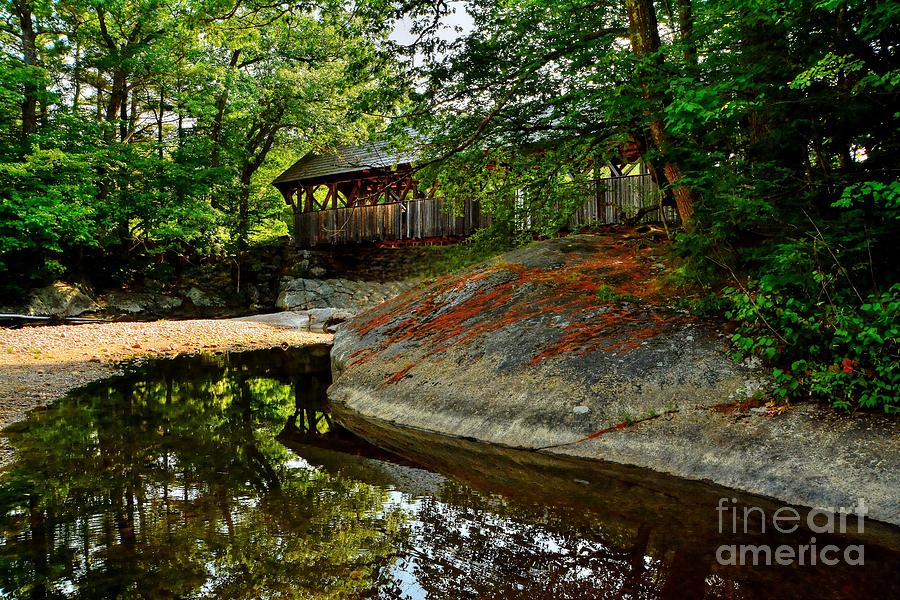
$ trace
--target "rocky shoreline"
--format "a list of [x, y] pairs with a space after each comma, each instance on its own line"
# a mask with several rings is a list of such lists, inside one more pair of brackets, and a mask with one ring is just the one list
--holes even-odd
[[304, 310], [328, 308], [356, 311], [370, 308], [401, 292], [419, 285], [421, 281], [443, 271], [446, 248], [414, 245], [395, 247], [369, 245], [300, 250], [286, 244], [262, 250], [253, 257], [238, 277], [231, 263], [214, 263], [187, 268], [181, 272], [162, 277], [162, 273], [149, 273], [125, 284], [58, 281], [22, 291], [0, 303], [0, 319], [5, 315], [44, 316], [58, 319], [85, 317], [119, 320], [149, 320], [161, 318], [216, 318], [245, 315], [278, 310]]
[[337, 332], [331, 358], [336, 380], [328, 392], [332, 401], [361, 416], [405, 427], [500, 445], [637, 466], [688, 479], [703, 480], [788, 503], [816, 507], [852, 507], [863, 498], [872, 518], [900, 526], [900, 421], [880, 414], [839, 414], [822, 405], [804, 404], [777, 410], [766, 409], [768, 371], [757, 364], [736, 364], [728, 358], [726, 340], [716, 323], [700, 321], [674, 306], [658, 273], [669, 270], [661, 253], [641, 242], [625, 243], [612, 237], [580, 235], [533, 244], [462, 274], [443, 278], [424, 288], [406, 293], [345, 323]]
[[117, 320], [144, 320], [161, 317], [209, 317], [234, 316], [251, 311], [277, 310], [298, 311], [329, 309], [356, 312], [371, 308], [400, 293], [418, 286], [421, 281], [417, 278], [383, 282], [341, 278], [321, 279], [298, 277], [284, 277], [279, 281], [278, 292], [273, 304], [253, 304], [248, 307], [230, 305], [224, 300], [222, 291], [205, 291], [195, 287], [180, 291], [158, 292], [115, 290], [101, 294], [94, 294], [82, 287], [60, 281], [32, 291], [24, 304], [0, 307], [0, 317], [43, 317], [59, 320], [86, 318]]

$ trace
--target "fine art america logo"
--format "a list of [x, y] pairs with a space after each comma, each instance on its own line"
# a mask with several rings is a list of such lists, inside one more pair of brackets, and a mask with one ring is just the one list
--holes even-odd
[[[789, 506], [780, 507], [769, 516], [762, 507], [750, 506], [738, 507], [736, 498], [720, 498], [716, 510], [718, 514], [719, 533], [748, 534], [748, 520], [759, 517], [762, 534], [779, 532], [783, 534], [791, 534], [797, 532], [803, 522], [811, 534], [844, 534], [848, 532], [847, 515], [854, 515], [856, 522], [850, 528], [861, 534], [864, 530], [864, 517], [868, 511], [862, 498], [855, 507], [849, 508], [842, 507], [816, 508], [810, 510], [804, 520], [797, 510]], [[796, 545], [742, 544], [720, 545], [715, 555], [720, 565], [836, 565], [842, 561], [849, 565], [864, 565], [864, 546], [860, 544], [842, 547], [832, 544], [818, 545], [815, 535], [811, 535], [808, 542]]]

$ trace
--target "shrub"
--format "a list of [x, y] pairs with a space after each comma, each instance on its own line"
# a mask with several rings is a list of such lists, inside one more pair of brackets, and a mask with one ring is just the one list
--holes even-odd
[[[798, 295], [760, 279], [741, 289], [727, 288], [725, 292], [733, 307], [725, 314], [740, 325], [731, 338], [740, 353], [760, 355], [772, 362], [777, 394], [786, 399], [808, 398], [828, 401], [836, 408], [879, 408], [888, 413], [900, 413], [900, 283], [881, 293], [873, 292], [851, 303], [846, 296], [818, 299]], [[814, 278], [822, 279], [822, 272], [813, 272]]]

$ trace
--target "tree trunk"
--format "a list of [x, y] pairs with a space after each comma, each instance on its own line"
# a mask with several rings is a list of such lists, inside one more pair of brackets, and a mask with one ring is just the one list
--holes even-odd
[[78, 112], [81, 93], [81, 48], [79, 43], [76, 43], [74, 51], [74, 64], [73, 77], [74, 81], [73, 100], [73, 112]]
[[[229, 92], [227, 79], [222, 91], [217, 99], [216, 106], [216, 113], [211, 130], [211, 144], [210, 163], [212, 167], [219, 167], [219, 151], [220, 141], [224, 118]], [[233, 51], [229, 64], [229, 68], [232, 69], [236, 66], [241, 53], [241, 48]]]
[[121, 142], [125, 142], [128, 135], [128, 91], [126, 86], [122, 100], [119, 107], [119, 138]]
[[[113, 73], [112, 81], [112, 85], [107, 102], [105, 119], [108, 123], [113, 124], [117, 122], [120, 117], [121, 109], [127, 97], [126, 79], [125, 72], [118, 70]], [[115, 134], [115, 129], [110, 129], [107, 134], [109, 138], [111, 142]]]
[[680, 39], [684, 47], [684, 58], [689, 62], [696, 62], [696, 45], [693, 36], [693, 21], [692, 0], [677, 0], [677, 14], [679, 34]]
[[653, 0], [626, 0], [625, 4], [628, 21], [628, 30], [633, 52], [641, 58], [659, 49], [661, 45], [658, 30], [658, 25]]
[[[23, 54], [23, 63], [30, 69], [37, 68], [38, 64], [37, 45], [37, 35], [34, 26], [31, 7], [26, 0], [13, 0], [13, 6], [19, 21]], [[37, 131], [37, 116], [38, 94], [40, 90], [35, 74], [31, 73], [23, 87], [24, 97], [21, 107], [22, 123], [21, 133], [23, 144], [27, 145], [27, 141], [30, 135]]]
[[242, 169], [240, 180], [240, 188], [238, 216], [238, 243], [240, 251], [246, 250], [248, 246], [249, 228], [249, 207], [250, 185], [252, 176], [256, 169], [250, 163], [245, 162]]
[[157, 133], [158, 155], [160, 162], [163, 158], [164, 154], [163, 148], [164, 130], [165, 98], [165, 87], [160, 83], [159, 95], [159, 99], [157, 125]]
[[127, 135], [126, 139], [130, 140], [136, 133], [138, 124], [138, 119], [140, 115], [139, 97], [137, 91], [133, 90], [131, 94], [130, 111], [128, 117]]
[[[672, 139], [666, 131], [659, 115], [664, 103], [662, 95], [652, 90], [647, 79], [647, 75], [643, 72], [640, 76], [644, 99], [647, 101], [647, 112], [651, 119], [649, 126], [649, 136], [657, 150], [663, 163], [663, 172], [672, 186], [678, 211], [685, 226], [689, 226], [694, 210], [695, 195], [692, 189], [680, 183], [684, 177], [683, 169], [672, 157]], [[628, 21], [628, 29], [633, 52], [640, 58], [645, 58], [657, 53], [661, 45], [653, 0], [626, 0], [625, 4]], [[657, 54], [655, 59], [658, 65], [662, 58]]]

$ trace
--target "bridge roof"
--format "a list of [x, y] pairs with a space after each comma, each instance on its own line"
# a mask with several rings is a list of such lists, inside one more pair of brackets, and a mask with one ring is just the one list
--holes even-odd
[[310, 152], [274, 180], [273, 185], [289, 183], [313, 183], [317, 180], [329, 179], [333, 181], [333, 176], [343, 174], [361, 173], [372, 170], [384, 170], [400, 165], [412, 163], [419, 158], [419, 154], [412, 150], [399, 150], [391, 147], [388, 141], [368, 142], [362, 145], [348, 145], [340, 146], [329, 152], [318, 153]]

